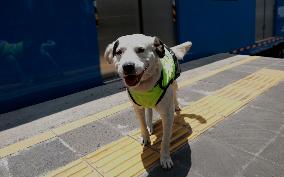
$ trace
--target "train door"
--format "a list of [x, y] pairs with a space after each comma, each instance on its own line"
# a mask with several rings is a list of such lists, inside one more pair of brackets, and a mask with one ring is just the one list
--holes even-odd
[[274, 20], [275, 4], [275, 0], [256, 0], [256, 37], [255, 35], [256, 41], [257, 41], [268, 38], [274, 36]]

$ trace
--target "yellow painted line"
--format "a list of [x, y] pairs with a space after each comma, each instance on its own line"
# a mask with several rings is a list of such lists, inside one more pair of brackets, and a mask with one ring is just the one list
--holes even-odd
[[[196, 137], [241, 108], [250, 102], [250, 101], [280, 82], [284, 80], [284, 71], [280, 71], [267, 69], [262, 69], [254, 73], [219, 90], [214, 92], [213, 94], [205, 97], [183, 108], [180, 115], [175, 117], [171, 142], [170, 151], [173, 152]], [[105, 146], [94, 152], [89, 154], [82, 158], [86, 162], [97, 171], [104, 176], [108, 177], [119, 176], [138, 176], [155, 165], [159, 160], [159, 153], [162, 136], [162, 126], [161, 119], [154, 124], [154, 133], [150, 136], [151, 144], [145, 147], [141, 146], [139, 142], [140, 136], [140, 130], [135, 130], [127, 136], [120, 139]], [[61, 177], [60, 173], [68, 173], [73, 168], [68, 168], [64, 171], [60, 171], [53, 174]]]
[[128, 103], [121, 104], [112, 108], [112, 109], [105, 110], [101, 112], [95, 114], [78, 120], [52, 129], [44, 133], [39, 134], [32, 137], [7, 146], [3, 148], [0, 149], [0, 158], [13, 154], [19, 151], [32, 146], [33, 145], [46, 141], [55, 137], [63, 134], [67, 132], [80, 127], [88, 124], [101, 119], [108, 116], [125, 109], [130, 106], [130, 102], [126, 102]]
[[[14, 144], [12, 144], [0, 149], [0, 158], [10, 155], [29, 147], [53, 138], [75, 129], [91, 123], [104, 118], [121, 111], [130, 107], [131, 103], [130, 102], [126, 102], [126, 103], [121, 104], [111, 108], [75, 121], [71, 122], [50, 130], [45, 133], [37, 135], [34, 136], [18, 142]], [[239, 61], [229, 64], [217, 69], [207, 72], [202, 75], [193, 78], [188, 80], [182, 81], [178, 83], [180, 89], [181, 88], [187, 86], [201, 80], [209, 77], [226, 70], [246, 63], [250, 62], [260, 57], [257, 56], [251, 56], [243, 59]]]
[[116, 113], [121, 111], [131, 106], [131, 104], [130, 102], [126, 102], [126, 103], [121, 104], [113, 107], [110, 109], [105, 110], [90, 116], [68, 123], [57, 128], [52, 129], [53, 132], [57, 135], [61, 135], [65, 133], [75, 129], [83, 126], [101, 119], [109, 116]]
[[37, 144], [46, 140], [51, 139], [57, 136], [51, 131], [47, 131], [47, 132], [39, 134], [30, 138], [18, 142], [5, 147], [0, 150], [0, 158], [4, 157], [8, 155], [13, 154], [19, 151], [20, 150], [25, 149], [32, 146], [32, 145]]

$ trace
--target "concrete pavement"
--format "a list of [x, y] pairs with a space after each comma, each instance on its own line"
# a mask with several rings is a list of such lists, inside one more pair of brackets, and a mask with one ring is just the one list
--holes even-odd
[[[144, 172], [141, 176], [198, 176], [202, 177], [253, 176], [268, 176], [281, 177], [284, 173], [284, 152], [282, 148], [284, 144], [284, 82], [282, 81], [249, 102], [236, 112], [198, 136], [186, 143], [172, 155], [175, 165], [171, 171], [165, 171], [156, 163]], [[0, 176], [10, 176], [29, 177], [46, 175], [53, 171], [102, 148], [102, 147], [126, 136], [132, 131], [139, 127], [131, 107], [127, 106], [114, 113], [108, 114], [97, 120], [67, 131], [19, 150], [11, 155], [4, 155], [0, 160]], [[5, 114], [0, 116], [1, 123], [0, 144], [1, 149], [13, 144], [74, 121], [78, 121], [87, 116], [97, 115], [102, 111], [110, 109], [114, 106], [125, 103], [127, 99], [125, 92], [118, 92], [124, 89], [120, 81], [115, 81], [103, 86], [69, 96]], [[263, 57], [220, 71], [196, 81], [181, 88], [178, 94], [180, 103], [184, 107], [213, 94], [215, 92], [264, 68], [284, 71], [284, 60]], [[224, 68], [230, 64], [244, 60], [247, 56], [237, 56], [193, 69], [194, 63], [182, 65], [184, 71], [178, 81], [182, 82], [191, 78], [199, 77], [205, 73]]]

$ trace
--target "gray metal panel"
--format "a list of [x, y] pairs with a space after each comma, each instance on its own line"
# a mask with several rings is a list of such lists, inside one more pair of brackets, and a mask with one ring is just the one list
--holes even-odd
[[169, 46], [172, 46], [176, 44], [176, 38], [173, 20], [172, 19], [172, 0], [142, 0], [143, 6], [143, 16], [144, 32], [146, 35], [155, 36], [159, 36], [163, 42]]
[[266, 0], [265, 3], [265, 25], [264, 34], [264, 38], [272, 37], [274, 34], [274, 16], [275, 0]]
[[256, 41], [260, 40], [264, 38], [263, 30], [264, 26], [264, 7], [265, 9], [264, 5], [265, 3], [264, 1], [266, 0], [256, 0], [256, 16], [255, 33], [255, 39]]

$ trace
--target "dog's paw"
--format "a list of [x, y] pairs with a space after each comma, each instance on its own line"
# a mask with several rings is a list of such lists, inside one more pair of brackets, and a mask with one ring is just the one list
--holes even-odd
[[150, 144], [150, 137], [148, 136], [141, 136], [140, 141], [141, 145], [145, 145], [144, 146], [148, 144]]
[[175, 112], [177, 113], [181, 112], [181, 108], [178, 106], [175, 107]]
[[172, 157], [161, 157], [160, 159], [160, 163], [163, 169], [171, 169], [173, 166], [173, 162], [171, 158]]
[[147, 126], [148, 131], [150, 135], [152, 135], [154, 130], [153, 129], [153, 125], [149, 125], [151, 126]]

